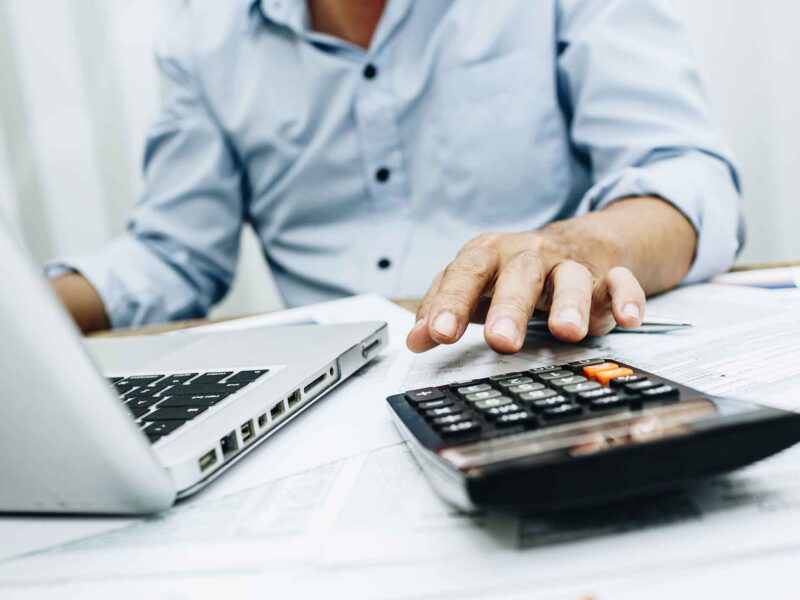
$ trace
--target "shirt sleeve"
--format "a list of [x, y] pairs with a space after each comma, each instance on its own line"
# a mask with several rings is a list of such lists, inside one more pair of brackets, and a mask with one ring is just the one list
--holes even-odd
[[46, 273], [52, 277], [68, 271], [78, 271], [96, 288], [104, 303], [112, 328], [204, 316], [212, 305], [224, 296], [232, 281], [238, 254], [239, 240], [243, 219], [243, 171], [229, 142], [205, 100], [201, 85], [192, 68], [190, 19], [186, 8], [181, 8], [164, 33], [156, 51], [162, 90], [161, 110], [150, 130], [145, 151], [145, 180], [144, 193], [129, 222], [126, 233], [97, 254], [66, 258], [44, 266]]
[[701, 281], [729, 268], [744, 240], [744, 226], [741, 218], [739, 180], [733, 160], [714, 127], [690, 48], [681, 24], [667, 0], [560, 0], [558, 15], [559, 46], [558, 74], [574, 146], [591, 167], [593, 185], [584, 198], [584, 205], [596, 210], [625, 197], [644, 195], [658, 196], [682, 211], [699, 235], [695, 257], [685, 282]]

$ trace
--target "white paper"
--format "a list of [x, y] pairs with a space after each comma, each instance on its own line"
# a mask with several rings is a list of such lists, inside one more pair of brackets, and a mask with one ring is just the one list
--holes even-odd
[[[569, 347], [544, 336], [530, 338], [521, 354], [503, 358], [486, 349], [480, 328], [472, 327], [461, 343], [415, 357], [402, 346], [412, 316], [373, 297], [369, 301], [380, 314], [392, 314], [393, 341], [383, 360], [341, 388], [269, 442], [201, 496], [177, 507], [162, 517], [0, 565], [0, 591], [67, 581], [97, 589], [141, 577], [170, 582], [171, 589], [193, 588], [200, 576], [220, 582], [239, 573], [243, 591], [283, 591], [303, 598], [346, 589], [349, 597], [426, 597], [467, 592], [473, 597], [547, 597], [565, 590], [598, 591], [597, 582], [608, 582], [608, 591], [641, 584], [643, 572], [652, 581], [667, 581], [704, 560], [723, 565], [767, 552], [790, 552], [800, 548], [800, 449], [793, 449], [766, 461], [670, 497], [642, 500], [635, 511], [630, 506], [601, 509], [585, 519], [557, 517], [464, 516], [438, 500], [391, 426], [383, 398], [397, 391], [595, 356], [612, 356], [710, 392], [746, 396], [790, 408], [799, 407], [800, 295], [711, 285], [684, 289], [650, 301], [652, 311], [694, 321], [695, 329], [659, 334], [616, 334]], [[348, 317], [338, 311], [316, 319], [376, 319], [352, 301]], [[30, 519], [31, 529], [47, 527], [47, 520]]]

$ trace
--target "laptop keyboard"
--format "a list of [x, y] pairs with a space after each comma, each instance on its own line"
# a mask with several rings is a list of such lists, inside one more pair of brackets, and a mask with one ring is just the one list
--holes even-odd
[[140, 426], [152, 443], [171, 433], [226, 398], [253, 383], [268, 373], [268, 369], [252, 370], [202, 372], [159, 375], [135, 375], [124, 377], [113, 377], [109, 380], [119, 395], [125, 407]]

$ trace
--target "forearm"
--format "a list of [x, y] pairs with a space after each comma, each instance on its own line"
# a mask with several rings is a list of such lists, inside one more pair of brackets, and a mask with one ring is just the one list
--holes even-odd
[[51, 280], [51, 284], [57, 295], [80, 329], [85, 333], [101, 330], [109, 329], [109, 320], [102, 299], [88, 280], [78, 273], [73, 272], [62, 275]]
[[697, 235], [692, 225], [681, 212], [664, 200], [651, 197], [633, 197], [614, 202], [602, 210], [591, 212], [582, 216], [549, 225], [542, 230], [562, 248], [569, 248], [568, 253], [571, 259], [586, 265], [599, 276], [615, 266], [626, 267], [634, 274], [648, 295], [671, 289], [682, 281], [690, 269], [697, 243]]

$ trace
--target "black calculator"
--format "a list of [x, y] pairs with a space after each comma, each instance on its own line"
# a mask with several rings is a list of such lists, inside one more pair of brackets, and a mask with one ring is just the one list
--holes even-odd
[[739, 400], [711, 396], [614, 359], [596, 358], [415, 390], [387, 398], [396, 424], [436, 490], [449, 502], [466, 511], [481, 508], [518, 509], [562, 509], [606, 502], [669, 489], [699, 478], [735, 469], [773, 454], [800, 441], [800, 415]]

